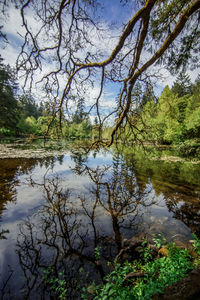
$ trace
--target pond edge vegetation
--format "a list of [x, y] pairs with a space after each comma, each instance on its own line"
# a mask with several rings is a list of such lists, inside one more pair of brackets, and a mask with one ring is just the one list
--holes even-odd
[[[121, 256], [122, 250], [117, 255], [113, 263], [109, 262], [108, 265], [112, 269], [105, 277], [102, 284], [98, 285], [94, 282], [82, 288], [82, 292], [81, 299], [91, 299], [95, 300], [99, 299], [106, 300], [106, 299], [113, 300], [123, 300], [160, 299], [167, 288], [178, 282], [187, 276], [190, 272], [195, 270], [200, 271], [200, 240], [194, 233], [193, 236], [194, 240], [191, 241], [191, 247], [187, 248], [175, 242], [166, 243], [166, 239], [160, 234], [153, 236], [151, 243], [145, 238], [143, 238], [135, 241], [134, 247], [126, 247], [133, 250], [132, 256], [137, 255], [138, 257], [132, 260], [123, 260]], [[59, 272], [59, 279], [53, 273], [53, 267], [43, 270], [43, 282], [51, 292], [51, 294], [62, 300], [66, 299], [66, 293], [67, 291], [65, 287], [66, 280], [63, 272]], [[96, 259], [100, 262], [101, 258], [101, 250], [97, 247], [94, 254]]]

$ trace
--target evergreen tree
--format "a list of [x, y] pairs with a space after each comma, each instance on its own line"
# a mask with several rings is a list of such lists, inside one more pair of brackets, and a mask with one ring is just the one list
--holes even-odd
[[27, 93], [19, 97], [19, 104], [20, 110], [23, 115], [24, 119], [25, 118], [33, 116], [37, 120], [40, 115], [41, 117], [41, 113], [38, 106], [35, 101], [35, 100], [31, 94], [29, 93]]
[[138, 83], [136, 84], [131, 96], [132, 100], [131, 109], [134, 110], [138, 111], [140, 108], [141, 99], [142, 91], [142, 87], [140, 83]]
[[177, 77], [175, 82], [174, 83], [172, 87], [172, 92], [178, 96], [179, 97], [183, 97], [184, 95], [188, 95], [192, 93], [192, 85], [191, 81], [190, 76], [184, 73], [180, 73]]
[[15, 96], [17, 88], [16, 80], [14, 71], [8, 66], [3, 65], [3, 60], [0, 56], [0, 127], [2, 127], [10, 129], [15, 129], [19, 118], [18, 117], [18, 110], [17, 101]]
[[81, 98], [78, 100], [77, 107], [76, 111], [73, 117], [73, 123], [79, 124], [85, 119], [87, 115], [84, 111], [84, 106], [85, 102], [83, 98]]
[[200, 106], [200, 73], [197, 77], [196, 81], [195, 79], [195, 84], [193, 85], [192, 92], [195, 102], [195, 107], [198, 106]]
[[146, 85], [144, 94], [142, 98], [141, 105], [140, 103], [141, 108], [143, 108], [147, 102], [151, 101], [156, 102], [156, 97], [154, 93], [153, 86], [151, 84], [147, 83]]
[[189, 100], [188, 103], [187, 107], [185, 111], [185, 120], [184, 120], [186, 131], [187, 129], [187, 138], [199, 138], [200, 136], [200, 76], [199, 74], [193, 86], [192, 93], [192, 95]]

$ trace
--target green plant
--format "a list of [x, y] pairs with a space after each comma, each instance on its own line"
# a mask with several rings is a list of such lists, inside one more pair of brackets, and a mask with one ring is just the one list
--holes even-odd
[[193, 233], [194, 243], [193, 241], [193, 246], [198, 255], [200, 255], [200, 239], [194, 234]]
[[157, 248], [161, 248], [166, 242], [166, 239], [160, 234], [156, 235], [154, 235], [153, 240]]
[[94, 281], [88, 288], [84, 287], [83, 286], [82, 291], [81, 298], [87, 300], [88, 298], [88, 293], [93, 294], [97, 291], [96, 290], [97, 287]]
[[[140, 253], [143, 254], [143, 259], [140, 261], [127, 262], [122, 265], [115, 263], [114, 270], [106, 276], [104, 285], [96, 285], [93, 283], [93, 300], [101, 299], [118, 300], [151, 299], [154, 294], [162, 292], [166, 286], [171, 285], [184, 277], [189, 270], [193, 268], [192, 259], [187, 249], [179, 249], [173, 242], [167, 245], [169, 256], [158, 258], [153, 260], [149, 249], [145, 240], [144, 239], [143, 246], [144, 250]], [[87, 299], [87, 294], [88, 290], [85, 288], [81, 299]], [[163, 237], [161, 242], [164, 242]]]
[[58, 297], [58, 299], [62, 300], [66, 299], [67, 290], [66, 287], [66, 283], [65, 278], [64, 271], [59, 272], [59, 277], [57, 278], [54, 274], [54, 272], [53, 267], [48, 267], [47, 269], [43, 269], [43, 283], [48, 286], [53, 293]]
[[194, 258], [193, 265], [195, 269], [196, 269], [200, 268], [200, 257], [199, 257], [195, 259]]
[[99, 247], [96, 247], [94, 250], [95, 259], [98, 261], [99, 259], [100, 261], [100, 251]]
[[143, 260], [146, 262], [152, 259], [151, 250], [148, 246], [147, 244], [147, 240], [145, 238], [144, 240], [141, 245], [142, 245], [142, 248], [140, 250], [141, 255], [143, 256]]
[[15, 134], [14, 130], [9, 129], [4, 127], [1, 127], [0, 130], [0, 136], [11, 136]]

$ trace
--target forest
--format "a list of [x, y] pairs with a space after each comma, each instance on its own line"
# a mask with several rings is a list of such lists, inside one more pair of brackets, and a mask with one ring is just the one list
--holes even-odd
[[59, 121], [56, 117], [52, 123], [52, 117], [53, 111], [51, 105], [48, 101], [43, 102], [39, 102], [35, 100], [31, 93], [20, 93], [16, 78], [16, 71], [12, 69], [9, 65], [4, 65], [1, 58], [0, 71], [0, 137], [26, 137], [30, 135], [37, 137], [42, 137], [59, 138], [78, 139], [91, 137], [92, 133], [92, 125], [88, 116], [84, 111], [84, 100], [80, 99], [76, 110], [70, 120], [65, 119], [63, 123], [62, 132], [59, 126]]
[[176, 78], [171, 89], [167, 85], [163, 90], [159, 98], [156, 97], [152, 89], [147, 90], [140, 103], [138, 103], [132, 114], [132, 121], [135, 125], [132, 134], [128, 125], [125, 131], [130, 132], [130, 140], [133, 135], [137, 137], [139, 141], [142, 141], [154, 143], [162, 145], [180, 144], [184, 142], [186, 144], [199, 144], [200, 128], [200, 77], [198, 76], [192, 85], [190, 78], [187, 74], [180, 73]]
[[[12, 12], [14, 2], [16, 11], [21, 19], [20, 32], [14, 33], [21, 37], [16, 58], [16, 69], [20, 78], [20, 83], [28, 92], [34, 85], [36, 90], [42, 89], [43, 93], [42, 99], [38, 99], [30, 92], [22, 93], [17, 96], [17, 88], [15, 76], [15, 72], [1, 62], [1, 135], [13, 135], [30, 134], [79, 139], [92, 136], [97, 145], [111, 146], [114, 142], [124, 139], [136, 142], [146, 141], [162, 144], [174, 144], [198, 137], [199, 128], [198, 124], [199, 114], [198, 86], [199, 78], [192, 85], [186, 71], [194, 71], [198, 75], [199, 59], [199, 1], [168, 0], [164, 2], [155, 0], [137, 1], [124, 0], [102, 4], [95, 0], [91, 1], [63, 1], [59, 2], [49, 1], [39, 1], [31, 0], [26, 2], [14, 0], [9, 5], [5, 0], [2, 5], [2, 11], [4, 19]], [[160, 97], [154, 95], [154, 87], [159, 78], [163, 76], [160, 72], [160, 68], [164, 69], [169, 76], [174, 76], [174, 83], [171, 89], [165, 87]], [[0, 38], [6, 39], [6, 26], [0, 26]], [[110, 9], [115, 9], [119, 19], [115, 20], [115, 14], [109, 14]], [[31, 20], [39, 25], [32, 26]], [[120, 18], [120, 11], [125, 13]], [[105, 98], [110, 94], [112, 98]], [[109, 101], [109, 106], [105, 108]]]
[[[141, 84], [136, 85], [137, 97], [137, 101], [132, 101], [131, 112], [129, 118], [134, 126], [130, 126], [127, 122], [121, 130], [121, 134], [118, 142], [126, 137], [128, 144], [133, 141], [140, 142], [146, 142], [159, 145], [174, 145], [184, 143], [188, 145], [198, 145], [200, 133], [200, 76], [197, 77], [193, 84], [190, 78], [186, 73], [181, 73], [175, 79], [171, 89], [167, 85], [163, 90], [160, 97], [156, 97], [152, 86], [148, 86], [143, 93]], [[94, 139], [98, 137], [98, 128], [99, 126], [97, 116], [92, 124], [89, 114], [85, 112], [85, 98], [78, 99], [76, 110], [69, 116], [65, 116], [60, 128], [59, 118], [55, 118], [52, 123], [53, 109], [51, 103], [47, 101], [36, 101], [30, 93], [20, 93], [16, 77], [16, 72], [9, 65], [5, 65], [1, 58], [0, 73], [0, 91], [1, 95], [0, 100], [0, 116], [0, 133], [1, 137], [11, 136], [16, 137], [26, 137], [30, 135], [37, 137], [61, 138], [68, 139]], [[112, 125], [103, 127], [103, 139], [108, 138], [109, 134], [112, 130]]]

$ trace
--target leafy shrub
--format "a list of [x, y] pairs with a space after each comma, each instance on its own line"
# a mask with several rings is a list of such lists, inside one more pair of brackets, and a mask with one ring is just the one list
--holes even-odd
[[0, 130], [0, 136], [11, 136], [15, 134], [14, 130], [9, 129], [4, 127], [1, 127]]
[[67, 294], [66, 283], [64, 273], [64, 271], [58, 273], [59, 277], [58, 278], [54, 275], [54, 271], [52, 267], [48, 267], [48, 268], [43, 270], [43, 282], [50, 290], [50, 292], [56, 296], [58, 297], [56, 298], [62, 300], [66, 299], [66, 292]]
[[[179, 249], [173, 242], [167, 245], [169, 256], [158, 258], [153, 260], [151, 256], [150, 250], [144, 243], [143, 254], [143, 259], [140, 261], [127, 262], [123, 265], [116, 263], [113, 271], [107, 275], [105, 279], [106, 283], [103, 285], [96, 286], [93, 282], [93, 288], [94, 290], [92, 299], [103, 299], [116, 300], [151, 299], [154, 294], [163, 292], [165, 287], [178, 281], [185, 276], [188, 271], [193, 268], [192, 259], [187, 249]], [[161, 238], [162, 239], [156, 238], [156, 244], [160, 246], [165, 242], [165, 239]], [[82, 295], [82, 299], [88, 299], [87, 294], [88, 290], [85, 288]]]
[[198, 255], [200, 256], [200, 239], [196, 236], [198, 235], [193, 234], [194, 241], [193, 246]]

